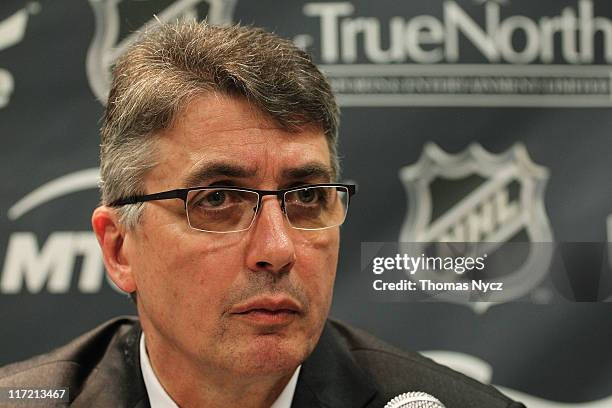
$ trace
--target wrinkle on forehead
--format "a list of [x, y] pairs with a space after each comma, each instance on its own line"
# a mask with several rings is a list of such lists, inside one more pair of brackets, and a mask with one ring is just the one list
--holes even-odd
[[[204, 154], [199, 160], [195, 160], [189, 169], [184, 172], [183, 187], [203, 186], [214, 179], [225, 178], [233, 180], [248, 180], [252, 182], [261, 181], [275, 181], [280, 184], [294, 180], [300, 180], [311, 179], [320, 182], [330, 182], [333, 176], [333, 171], [327, 160], [327, 152], [323, 152], [319, 155], [315, 154], [321, 148], [314, 143], [312, 150], [304, 147], [307, 143], [301, 143], [297, 146], [288, 146], [282, 143], [280, 145], [281, 149], [275, 149], [273, 144], [265, 143], [259, 143], [257, 148], [248, 149], [246, 145], [242, 145], [241, 154], [237, 157], [231, 154]], [[252, 153], [244, 153], [245, 148], [252, 151]], [[246, 156], [249, 160], [243, 160]]]

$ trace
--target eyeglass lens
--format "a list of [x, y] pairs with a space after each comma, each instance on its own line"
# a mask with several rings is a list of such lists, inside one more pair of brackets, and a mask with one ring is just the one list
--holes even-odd
[[[189, 225], [195, 229], [212, 232], [235, 232], [249, 229], [256, 215], [259, 193], [237, 189], [201, 189], [190, 191], [187, 197], [186, 209]], [[285, 193], [285, 211], [290, 224], [294, 228], [311, 230], [329, 228], [342, 224], [346, 216], [348, 195], [348, 191], [345, 187], [319, 186], [289, 191]]]
[[342, 224], [346, 215], [348, 192], [344, 187], [311, 187], [292, 191], [285, 193], [285, 208], [288, 220], [294, 228], [303, 229], [322, 229], [336, 226]]

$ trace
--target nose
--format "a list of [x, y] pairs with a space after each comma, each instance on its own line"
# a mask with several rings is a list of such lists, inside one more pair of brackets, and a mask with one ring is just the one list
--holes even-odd
[[254, 224], [250, 230], [250, 241], [247, 248], [247, 253], [246, 260], [248, 268], [253, 271], [264, 271], [279, 274], [286, 273], [290, 271], [296, 260], [296, 256], [294, 243], [290, 235], [290, 227], [286, 218], [277, 199], [273, 197], [263, 197], [260, 210]]

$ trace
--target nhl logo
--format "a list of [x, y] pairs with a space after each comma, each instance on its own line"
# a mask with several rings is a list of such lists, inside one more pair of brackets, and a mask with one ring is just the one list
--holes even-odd
[[[504, 292], [496, 295], [494, 302], [480, 301], [448, 293], [436, 297], [440, 300], [466, 304], [480, 312], [484, 311], [494, 303], [505, 302], [525, 296], [538, 286], [545, 276], [550, 265], [553, 252], [551, 244], [537, 245], [554, 241], [544, 204], [544, 194], [549, 170], [534, 163], [530, 158], [524, 145], [517, 143], [502, 154], [492, 154], [478, 144], [473, 144], [459, 154], [449, 154], [433, 143], [428, 143], [417, 163], [401, 168], [400, 177], [406, 190], [408, 202], [408, 212], [400, 233], [399, 241], [406, 244], [414, 254], [436, 251], [448, 251], [449, 245], [439, 243], [455, 243], [464, 254], [490, 256], [510, 242], [518, 241], [528, 248], [524, 253], [523, 261], [501, 276], [496, 276], [494, 281], [504, 283]], [[428, 278], [442, 282], [459, 281], [467, 277], [450, 274], [428, 274]]]
[[[233, 14], [237, 0], [180, 0], [160, 2], [167, 6], [159, 11], [159, 9], [143, 11], [147, 3], [142, 1], [126, 0], [89, 0], [95, 16], [95, 31], [93, 40], [88, 50], [86, 61], [86, 69], [90, 87], [99, 101], [105, 105], [110, 87], [111, 79], [110, 68], [121, 54], [138, 38], [138, 32], [144, 32], [158, 24], [180, 20], [197, 20], [205, 17], [209, 23], [217, 25], [230, 24], [233, 20]], [[121, 12], [123, 4], [129, 14], [137, 14], [136, 18], [146, 16], [139, 29], [119, 40], [122, 28], [122, 23], [126, 20]], [[129, 29], [134, 30], [134, 22], [130, 19]], [[129, 13], [133, 9], [138, 10]], [[207, 9], [203, 12], [202, 8]]]
[[[6, 19], [0, 22], [0, 51], [14, 46], [23, 40], [29, 15], [37, 12], [39, 7], [38, 3], [32, 3], [29, 7], [21, 9]], [[5, 107], [9, 103], [11, 95], [14, 90], [14, 82], [13, 75], [6, 69], [0, 68], [0, 108]]]

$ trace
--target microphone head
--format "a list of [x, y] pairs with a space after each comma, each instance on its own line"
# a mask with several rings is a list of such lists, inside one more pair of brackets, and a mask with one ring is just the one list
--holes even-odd
[[445, 408], [445, 406], [436, 398], [424, 392], [409, 392], [398, 395], [387, 403], [384, 408]]

